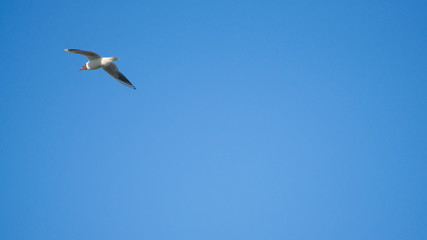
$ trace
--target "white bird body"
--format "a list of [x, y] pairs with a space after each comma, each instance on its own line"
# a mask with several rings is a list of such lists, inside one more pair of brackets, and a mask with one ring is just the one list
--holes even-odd
[[86, 64], [87, 69], [85, 70], [95, 70], [97, 69], [106, 67], [115, 61], [119, 60], [118, 58], [114, 57], [100, 57], [102, 58], [98, 58], [91, 60], [89, 60]]
[[117, 67], [113, 62], [119, 60], [119, 58], [115, 57], [102, 57], [97, 54], [93, 52], [81, 50], [73, 49], [63, 49], [68, 52], [69, 52], [83, 55], [89, 58], [89, 61], [78, 71], [85, 70], [95, 70], [101, 68], [102, 68], [110, 75], [121, 83], [131, 88], [136, 89], [130, 81], [120, 72], [119, 71]]

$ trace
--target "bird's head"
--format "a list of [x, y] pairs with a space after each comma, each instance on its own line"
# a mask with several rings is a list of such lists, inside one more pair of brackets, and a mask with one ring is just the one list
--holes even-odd
[[79, 71], [83, 70], [87, 70], [87, 68], [86, 64], [84, 65], [83, 66]]
[[120, 59], [114, 56], [113, 58], [113, 62], [114, 61], [120, 60]]

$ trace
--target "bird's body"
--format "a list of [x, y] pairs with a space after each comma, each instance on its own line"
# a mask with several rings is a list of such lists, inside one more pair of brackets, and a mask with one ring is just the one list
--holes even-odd
[[117, 57], [102, 57], [97, 54], [93, 52], [74, 49], [65, 49], [65, 51], [69, 52], [83, 55], [89, 58], [89, 61], [78, 71], [85, 70], [95, 70], [101, 68], [102, 68], [110, 75], [121, 83], [131, 88], [136, 89], [133, 85], [123, 74], [119, 72], [117, 66], [112, 62], [119, 60]]
[[106, 67], [115, 61], [119, 60], [118, 58], [114, 57], [100, 57], [102, 58], [97, 58], [89, 61], [85, 64], [86, 66], [86, 70], [95, 70], [97, 69]]

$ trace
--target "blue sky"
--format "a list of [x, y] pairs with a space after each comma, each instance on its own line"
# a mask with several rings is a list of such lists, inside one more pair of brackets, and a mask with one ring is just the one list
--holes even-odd
[[[186, 239], [255, 239], [427, 239], [426, 147], [427, 61], [427, 3], [423, 1], [220, 1], [11, 1], [3, 3], [0, 12], [2, 82], [0, 96], [0, 239]], [[95, 51], [102, 56], [119, 56], [118, 67], [136, 87], [135, 91], [120, 84], [102, 70], [77, 72], [87, 59], [82, 56], [65, 52], [64, 47]]]

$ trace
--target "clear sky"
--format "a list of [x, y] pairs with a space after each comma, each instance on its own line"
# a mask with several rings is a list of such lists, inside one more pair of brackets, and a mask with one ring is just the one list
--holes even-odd
[[[362, 239], [427, 239], [427, 94], [427, 2], [362, 0], [352, 1], [231, 1], [18, 1], [2, 1], [0, 12], [1, 57], [0, 118], [0, 239], [80, 240], [93, 239], [205, 240]], [[118, 68], [138, 89], [133, 90], [120, 84], [102, 70], [77, 72], [88, 59], [82, 56], [65, 52], [64, 47], [94, 51], [103, 56], [118, 56]]]

